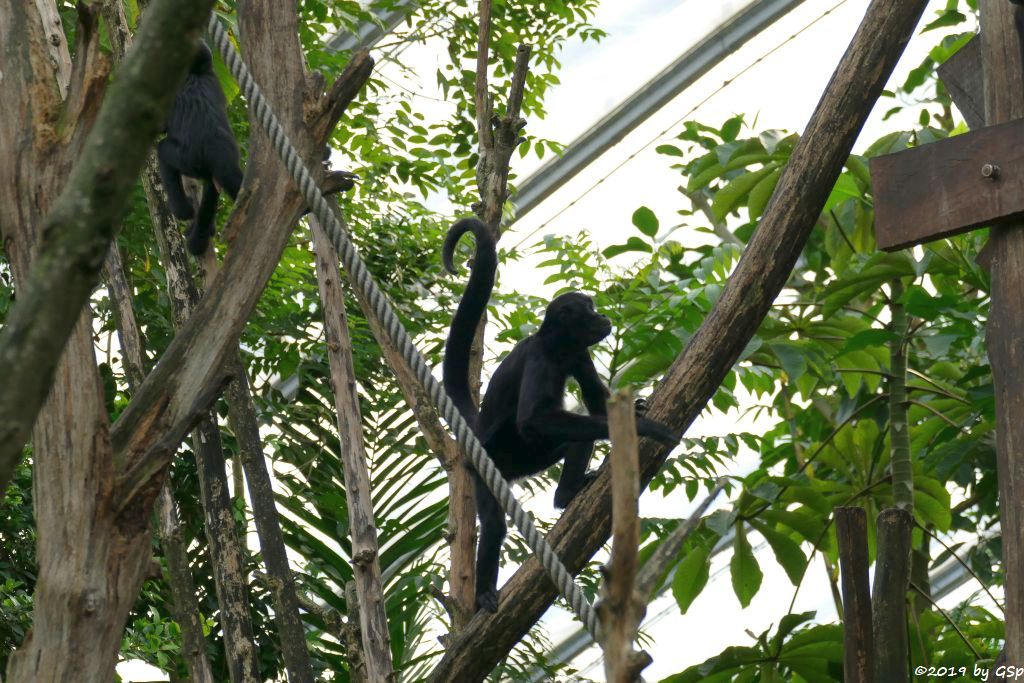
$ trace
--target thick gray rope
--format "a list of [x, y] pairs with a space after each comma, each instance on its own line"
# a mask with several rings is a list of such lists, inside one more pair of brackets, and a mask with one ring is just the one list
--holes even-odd
[[412, 368], [417, 378], [452, 429], [474, 467], [512, 520], [557, 587], [591, 634], [597, 639], [598, 621], [593, 608], [545, 538], [535, 526], [532, 517], [517, 501], [509, 486], [443, 388], [435, 379], [423, 358], [370, 274], [352, 242], [330, 208], [323, 194], [280, 125], [246, 66], [215, 16], [211, 16], [208, 30], [219, 52], [241, 88], [255, 115], [299, 188], [304, 199], [328, 234], [356, 286], [382, 322], [392, 342]]

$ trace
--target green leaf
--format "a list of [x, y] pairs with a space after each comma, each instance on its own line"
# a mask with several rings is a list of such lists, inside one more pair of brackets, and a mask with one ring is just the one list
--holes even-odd
[[736, 116], [726, 122], [723, 126], [721, 130], [722, 139], [726, 142], [730, 142], [736, 140], [742, 128], [743, 120], [743, 116]]
[[836, 355], [839, 356], [866, 348], [877, 347], [881, 347], [898, 338], [890, 329], [868, 329], [853, 335]]
[[690, 606], [706, 585], [709, 577], [710, 563], [710, 552], [708, 548], [698, 547], [690, 551], [686, 556], [677, 566], [672, 583], [672, 591], [682, 614], [685, 614]]
[[749, 520], [750, 524], [760, 532], [774, 552], [779, 563], [783, 567], [794, 586], [798, 586], [804, 575], [807, 564], [807, 559], [797, 543], [784, 534], [757, 520]]
[[654, 237], [657, 233], [659, 229], [659, 222], [656, 216], [652, 210], [645, 206], [641, 206], [632, 214], [632, 223], [645, 235], [649, 237]]
[[796, 344], [785, 342], [777, 342], [768, 345], [768, 347], [777, 358], [791, 381], [795, 381], [801, 377], [807, 370], [807, 358], [805, 350]]
[[807, 541], [813, 543], [817, 542], [823, 531], [825, 522], [817, 512], [802, 506], [794, 510], [766, 509], [759, 514], [761, 518], [775, 524], [780, 524], [796, 531]]
[[611, 246], [602, 251], [605, 258], [612, 258], [623, 253], [632, 252], [637, 252], [652, 253], [653, 249], [651, 245], [645, 242], [641, 239], [637, 237], [630, 237], [625, 244]]
[[762, 216], [767, 205], [777, 186], [782, 170], [782, 169], [776, 166], [775, 170], [768, 174], [753, 187], [748, 198], [748, 209], [751, 219], [757, 219]]
[[690, 177], [687, 187], [687, 193], [693, 193], [706, 187], [713, 181], [719, 177], [724, 171], [722, 164], [714, 162], [711, 166]]
[[763, 575], [746, 535], [743, 524], [737, 524], [734, 545], [734, 552], [730, 562], [730, 567], [733, 589], [741, 605], [747, 607], [760, 588], [763, 579]]
[[852, 155], [847, 159], [846, 167], [855, 178], [866, 188], [872, 187], [871, 178], [869, 168], [863, 157], [856, 155]]
[[764, 168], [759, 170], [745, 173], [734, 179], [716, 193], [712, 203], [712, 214], [716, 220], [721, 221], [738, 205], [742, 202], [756, 185], [766, 176], [774, 172], [774, 168]]
[[940, 14], [939, 18], [929, 23], [922, 29], [922, 33], [946, 27], [954, 26], [967, 21], [967, 17], [959, 11], [946, 11]]

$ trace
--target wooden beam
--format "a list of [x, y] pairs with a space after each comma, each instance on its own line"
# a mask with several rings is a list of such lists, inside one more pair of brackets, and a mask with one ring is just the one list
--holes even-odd
[[[1000, 505], [1005, 586], [1006, 643], [1007, 662], [1016, 664], [1024, 661], [1024, 506], [1020, 503], [1024, 492], [1024, 419], [1024, 354], [1021, 350], [1024, 326], [1024, 224], [1018, 223], [992, 231], [991, 288], [992, 304], [988, 327], [987, 342], [995, 389], [997, 458], [1000, 489]], [[1024, 47], [1020, 28], [1024, 23], [1024, 8], [1002, 0], [981, 0], [982, 46], [984, 60], [987, 124], [992, 125], [1024, 118]]]
[[963, 116], [968, 126], [973, 130], [979, 130], [985, 126], [984, 64], [982, 58], [982, 46], [980, 38], [976, 36], [938, 68], [938, 76], [946, 87], [953, 101]]
[[996, 126], [987, 127], [935, 143], [872, 159], [870, 165], [875, 191], [876, 237], [879, 247], [891, 251], [961, 233], [977, 227], [1009, 222], [1024, 216], [1024, 119]]

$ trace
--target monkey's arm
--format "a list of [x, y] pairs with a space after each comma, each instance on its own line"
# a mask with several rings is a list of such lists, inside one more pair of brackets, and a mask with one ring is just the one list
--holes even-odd
[[608, 438], [607, 419], [602, 415], [580, 415], [565, 410], [561, 403], [562, 384], [553, 382], [553, 377], [565, 376], [538, 359], [534, 358], [526, 361], [522, 373], [516, 419], [517, 428], [522, 436], [528, 440], [537, 439], [562, 442], [571, 441], [591, 441]]
[[591, 415], [606, 415], [609, 392], [599, 375], [589, 354], [584, 352], [571, 373], [579, 384], [584, 404]]

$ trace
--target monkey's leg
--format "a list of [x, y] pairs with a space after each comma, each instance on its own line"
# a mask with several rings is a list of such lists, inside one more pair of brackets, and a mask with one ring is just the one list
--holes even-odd
[[597, 473], [588, 473], [587, 469], [594, 447], [594, 442], [569, 442], [559, 447], [558, 451], [564, 454], [564, 462], [562, 471], [554, 497], [554, 507], [561, 509], [567, 507], [573, 498], [595, 477]]
[[227, 193], [233, 201], [237, 198], [243, 179], [243, 172], [240, 167], [238, 148], [230, 129], [219, 129], [205, 140], [207, 145], [204, 155], [210, 174], [221, 192]]
[[187, 236], [187, 247], [190, 253], [196, 256], [202, 255], [208, 247], [210, 240], [215, 232], [215, 219], [219, 194], [212, 180], [207, 180], [205, 184], [197, 218], [194, 222]]
[[166, 138], [157, 145], [158, 170], [172, 216], [180, 220], [190, 220], [194, 215], [194, 207], [184, 191], [181, 172], [178, 170], [181, 166], [177, 146], [174, 142]]
[[498, 601], [497, 581], [501, 546], [507, 532], [504, 514], [498, 502], [478, 475], [474, 473], [475, 495], [478, 515], [480, 520], [480, 529], [477, 553], [476, 580], [476, 607], [490, 612], [496, 612]]

